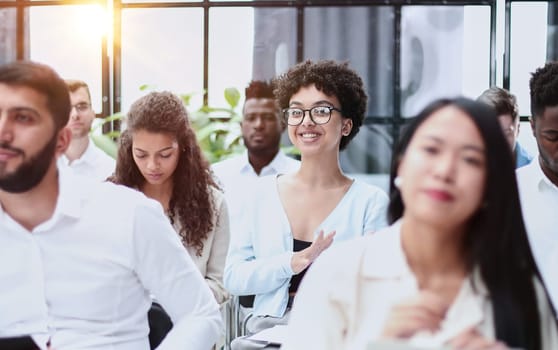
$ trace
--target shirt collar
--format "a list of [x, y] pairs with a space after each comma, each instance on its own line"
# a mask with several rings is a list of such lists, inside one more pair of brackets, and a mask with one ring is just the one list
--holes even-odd
[[[74, 160], [73, 164], [81, 163], [85, 163], [89, 164], [93, 163], [96, 157], [95, 146], [92, 139], [90, 138], [87, 146], [83, 154], [79, 158]], [[62, 154], [60, 158], [62, 159], [65, 165], [68, 165], [70, 162], [66, 155]]]
[[[286, 157], [280, 149], [275, 156], [269, 164], [265, 166], [261, 169], [260, 175], [265, 175], [274, 174], [279, 172], [285, 167], [283, 166], [286, 162]], [[240, 158], [239, 156], [240, 162], [240, 173], [251, 173], [256, 174], [252, 166], [249, 161], [248, 153], [246, 150]]]
[[[408, 264], [402, 247], [401, 236], [401, 228], [402, 220], [400, 219], [390, 226], [375, 234], [380, 234], [384, 236], [378, 239], [383, 239], [383, 244], [379, 244], [375, 239], [366, 250], [374, 250], [371, 252], [367, 252], [363, 258], [361, 274], [365, 277], [370, 278], [390, 278], [395, 279], [410, 278], [414, 279], [414, 275]], [[476, 293], [483, 295], [489, 295], [480, 273], [479, 267], [473, 269], [470, 280]], [[381, 249], [381, 252], [376, 250]]]
[[535, 185], [536, 183], [536, 188], [540, 191], [547, 190], [551, 190], [558, 191], [558, 187], [550, 181], [547, 176], [543, 172], [540, 164], [539, 155], [537, 155], [530, 164], [525, 167], [530, 174], [529, 176], [532, 180]]
[[[55, 209], [50, 219], [48, 219], [44, 222], [38, 225], [35, 229], [39, 229], [42, 227], [50, 227], [56, 221], [58, 217], [63, 216], [78, 218], [81, 216], [82, 211], [81, 207], [82, 201], [82, 196], [80, 190], [83, 186], [83, 184], [78, 183], [73, 179], [74, 177], [69, 170], [63, 170], [59, 168], [57, 175], [58, 176], [59, 192], [56, 201]], [[0, 219], [5, 220], [8, 215], [3, 209], [0, 204]]]
[[[401, 220], [399, 220], [380, 232], [375, 233], [377, 240], [372, 240], [370, 246], [366, 247], [366, 252], [363, 259], [361, 272], [364, 277], [377, 278], [399, 278], [413, 276], [412, 272], [407, 263], [401, 244]], [[381, 255], [378, 250], [381, 249]]]
[[53, 217], [57, 215], [63, 215], [78, 218], [81, 216], [82, 196], [82, 189], [85, 185], [79, 182], [79, 178], [71, 173], [71, 171], [58, 168], [59, 193], [55, 210]]

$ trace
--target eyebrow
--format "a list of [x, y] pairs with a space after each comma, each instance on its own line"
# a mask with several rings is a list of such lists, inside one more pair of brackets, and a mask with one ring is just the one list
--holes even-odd
[[[315, 102], [310, 106], [314, 106], [313, 107], [322, 105], [326, 104], [330, 106], [334, 106], [334, 103], [330, 102], [332, 101], [324, 100], [320, 100]], [[303, 104], [297, 101], [293, 101], [288, 105], [290, 106], [294, 106], [292, 105], [299, 106], [303, 106]]]
[[38, 117], [40, 116], [40, 112], [39, 114], [38, 111], [33, 108], [29, 107], [15, 107], [7, 110], [10, 112], [29, 112], [33, 114]]
[[[168, 146], [170, 147], [166, 147], [162, 149], [155, 151], [155, 153], [158, 153], [166, 151], [170, 149], [171, 149], [175, 148], [172, 146]], [[136, 147], [134, 147], [134, 150], [139, 151], [144, 153], [148, 153], [148, 152], [140, 148]]]
[[[470, 150], [478, 152], [484, 154], [485, 150], [483, 147], [481, 147], [471, 144], [466, 144], [460, 148], [463, 150]], [[445, 143], [442, 139], [436, 136], [430, 135], [426, 135], [425, 138], [434, 141], [439, 144], [441, 144]]]

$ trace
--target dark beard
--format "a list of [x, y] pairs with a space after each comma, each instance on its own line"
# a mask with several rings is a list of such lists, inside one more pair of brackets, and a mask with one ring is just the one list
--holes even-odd
[[[53, 137], [43, 148], [38, 154], [26, 161], [13, 173], [0, 177], [0, 189], [10, 193], [23, 193], [35, 187], [44, 177], [49, 167], [54, 160], [55, 151], [56, 151], [57, 138]], [[23, 151], [18, 149], [17, 152], [24, 155]], [[7, 145], [0, 145], [0, 147], [9, 148]]]

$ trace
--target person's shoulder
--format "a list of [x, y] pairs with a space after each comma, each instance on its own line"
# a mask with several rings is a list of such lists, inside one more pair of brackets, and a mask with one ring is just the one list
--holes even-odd
[[543, 171], [537, 167], [540, 167], [539, 162], [535, 159], [528, 164], [522, 167], [516, 169], [516, 175], [518, 186], [523, 186], [528, 183], [535, 182], [537, 179], [537, 174]]
[[218, 208], [225, 199], [225, 196], [223, 192], [219, 189], [213, 186], [210, 186], [210, 195], [214, 202], [217, 208]]
[[359, 198], [367, 198], [376, 200], [379, 199], [384, 200], [388, 200], [388, 197], [384, 190], [377, 186], [369, 184], [363, 181], [354, 178], [353, 188], [353, 192], [357, 194]]
[[145, 196], [141, 191], [122, 185], [113, 183], [109, 181], [105, 181], [101, 182], [96, 182], [94, 187], [93, 194], [98, 200], [99, 205], [104, 205], [111, 208], [118, 208], [119, 211], [130, 210], [140, 207], [156, 208], [161, 205], [156, 201]]
[[212, 170], [217, 174], [221, 172], [230, 170], [230, 168], [235, 166], [242, 159], [243, 155], [239, 154], [240, 155], [233, 156], [223, 160], [216, 162], [211, 165]]

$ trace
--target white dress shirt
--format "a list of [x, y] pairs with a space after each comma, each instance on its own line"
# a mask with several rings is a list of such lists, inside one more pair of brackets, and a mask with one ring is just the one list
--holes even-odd
[[0, 208], [0, 337], [31, 334], [39, 346], [44, 347], [49, 337], [53, 349], [122, 350], [149, 350], [147, 312], [151, 304], [150, 293], [154, 295], [173, 319], [174, 327], [158, 349], [209, 349], [219, 337], [223, 326], [218, 306], [210, 290], [164, 214], [160, 204], [131, 189], [109, 183], [102, 183], [67, 172], [59, 172], [59, 193], [54, 213], [51, 218], [30, 231], [21, 226]]
[[285, 155], [280, 149], [272, 161], [266, 166], [262, 168], [259, 176], [254, 170], [249, 160], [247, 151], [240, 155], [219, 162], [212, 165], [212, 169], [224, 192], [229, 212], [231, 231], [232, 235], [240, 224], [239, 219], [246, 203], [245, 202], [254, 185], [254, 181], [260, 177], [279, 174], [287, 174], [292, 173], [298, 170], [301, 162]]
[[554, 305], [558, 307], [558, 191], [558, 187], [551, 182], [544, 174], [541, 169], [538, 156], [532, 162], [516, 171], [523, 216], [533, 254]]
[[[400, 221], [393, 225], [375, 234], [347, 242], [330, 248], [319, 257], [307, 273], [296, 296], [290, 318], [288, 335], [281, 349], [288, 350], [303, 349], [344, 350], [377, 349], [372, 345], [379, 340], [389, 314], [394, 306], [418, 294], [419, 290], [417, 280], [409, 266], [401, 245]], [[486, 338], [493, 339], [495, 334], [492, 306], [485, 286], [480, 277], [480, 272], [476, 271], [466, 278], [441, 323], [440, 329], [434, 332], [419, 332], [407, 340], [406, 344], [417, 348], [438, 349], [459, 334], [473, 327]], [[540, 283], [535, 282], [541, 320], [542, 349], [549, 350], [558, 348], [557, 328], [547, 299]]]
[[70, 163], [69, 159], [64, 154], [59, 157], [58, 162], [58, 167], [64, 170], [71, 169], [75, 174], [90, 177], [99, 181], [103, 181], [113, 173], [115, 169], [115, 160], [95, 145], [92, 139], [89, 139], [88, 145], [85, 151], [80, 158], [77, 159]]

